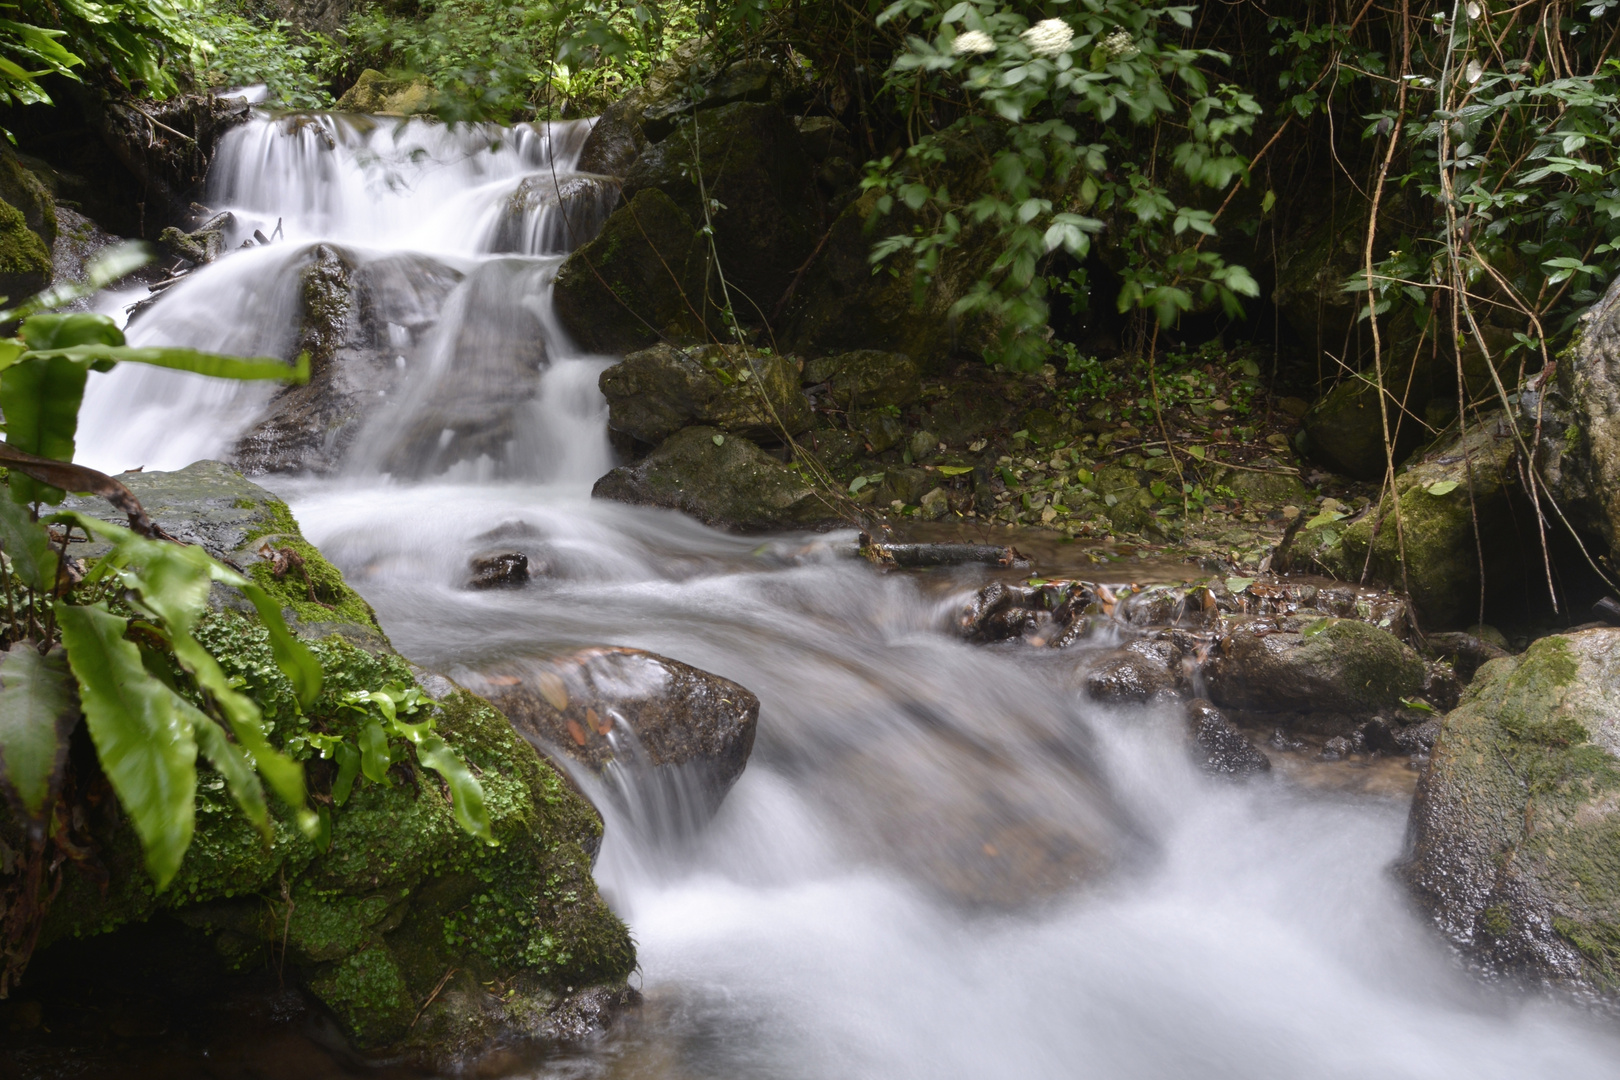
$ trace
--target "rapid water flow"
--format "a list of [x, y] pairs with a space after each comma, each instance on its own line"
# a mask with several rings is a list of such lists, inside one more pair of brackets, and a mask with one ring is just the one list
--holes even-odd
[[[967, 646], [949, 633], [950, 616], [974, 578], [892, 576], [835, 556], [827, 537], [737, 538], [669, 513], [590, 501], [588, 484], [612, 465], [596, 376], [610, 358], [579, 356], [549, 312], [549, 278], [562, 253], [609, 208], [600, 186], [572, 171], [586, 126], [448, 129], [416, 121], [260, 117], [230, 135], [211, 177], [213, 205], [234, 210], [238, 238], [283, 226], [275, 244], [237, 252], [189, 277], [133, 322], [131, 340], [287, 356], [296, 344], [301, 278], [318, 243], [339, 244], [394, 291], [387, 338], [406, 377], [331, 476], [268, 481], [289, 499], [306, 532], [368, 598], [401, 652], [451, 676], [592, 643], [641, 646], [739, 681], [762, 699], [752, 762], [714, 819], [704, 825], [676, 793], [600, 792], [608, 829], [595, 876], [638, 940], [645, 1008], [597, 1044], [513, 1068], [533, 1078], [1009, 1078], [1573, 1078], [1620, 1076], [1620, 1042], [1611, 1030], [1549, 999], [1478, 985], [1407, 905], [1386, 869], [1401, 851], [1406, 799], [1311, 789], [1277, 776], [1240, 787], [1203, 778], [1185, 757], [1179, 718], [1150, 710], [1111, 712], [1084, 703], [1074, 687], [1075, 656]], [[106, 469], [180, 467], [200, 456], [226, 456], [266, 407], [270, 391], [129, 366], [93, 382], [80, 458]], [[516, 418], [454, 461], [401, 453], [409, 429], [447, 412], [480, 379], [507, 379]], [[491, 532], [517, 538], [546, 575], [521, 592], [468, 592], [461, 584]], [[479, 336], [492, 322], [521, 327], [515, 334]]]

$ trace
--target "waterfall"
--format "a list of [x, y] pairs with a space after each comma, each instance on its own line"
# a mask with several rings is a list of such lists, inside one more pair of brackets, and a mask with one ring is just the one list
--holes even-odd
[[[548, 301], [557, 264], [612, 209], [613, 185], [575, 170], [589, 122], [500, 128], [359, 117], [258, 115], [224, 140], [209, 185], [210, 206], [233, 212], [233, 246], [260, 230], [275, 242], [234, 251], [171, 288], [130, 326], [131, 341], [290, 357], [300, 344], [311, 281], [343, 279], [354, 302], [334, 349], [355, 424], [303, 432], [333, 464], [323, 477], [265, 477], [288, 500], [306, 532], [372, 605], [395, 646], [416, 663], [466, 680], [493, 665], [603, 644], [648, 649], [737, 681], [761, 700], [753, 757], [713, 820], [699, 820], [679, 776], [641, 785], [632, 741], [605, 778], [580, 777], [607, 821], [596, 879], [638, 939], [643, 1019], [570, 1056], [510, 1064], [516, 1075], [1067, 1080], [1074, 1077], [1490, 1078], [1614, 1076], [1620, 1040], [1552, 1001], [1483, 988], [1456, 964], [1386, 870], [1401, 848], [1407, 805], [1398, 797], [1321, 790], [1278, 772], [1239, 787], [1202, 776], [1187, 757], [1185, 717], [1168, 707], [1104, 710], [1074, 692], [1075, 651], [970, 646], [949, 629], [978, 580], [970, 567], [914, 577], [831, 555], [834, 543], [726, 535], [671, 512], [590, 500], [588, 484], [612, 463], [597, 375], [610, 359], [579, 355]], [[275, 442], [263, 425], [278, 390], [129, 365], [93, 378], [81, 426], [80, 459], [105, 469], [170, 468]], [[538, 575], [522, 590], [468, 590], [469, 561], [495, 541], [527, 554]], [[280, 1049], [304, 1076], [324, 1050]]]
[[[132, 320], [127, 335], [134, 345], [184, 345], [235, 354], [292, 358], [300, 346], [311, 272], [333, 263], [348, 310], [330, 359], [350, 420], [310, 465], [405, 478], [437, 475], [589, 482], [612, 464], [593, 381], [606, 361], [579, 354], [550, 311], [550, 284], [562, 256], [597, 231], [618, 197], [614, 182], [575, 170], [591, 121], [504, 127], [357, 116], [257, 114], [224, 137], [206, 187], [209, 209], [229, 212], [227, 256], [188, 275]], [[81, 423], [79, 461], [108, 470], [180, 467], [200, 457], [237, 457], [237, 443], [273, 408], [274, 386], [230, 383], [128, 364], [91, 382]], [[102, 309], [119, 316], [128, 293], [104, 298]]]

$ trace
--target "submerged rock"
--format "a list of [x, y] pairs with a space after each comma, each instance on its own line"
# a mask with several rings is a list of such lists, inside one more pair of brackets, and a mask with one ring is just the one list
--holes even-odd
[[1429, 765], [1420, 781], [1410, 823], [1411, 851], [1401, 870], [1412, 891], [1445, 934], [1487, 972], [1554, 984], [1612, 1005], [1620, 1005], [1620, 738], [1620, 629], [1595, 629], [1540, 639], [1519, 657], [1493, 660], [1482, 668], [1460, 707], [1445, 716]]
[[757, 440], [781, 441], [784, 435], [797, 435], [810, 428], [810, 408], [798, 386], [798, 372], [790, 361], [773, 353], [761, 353], [738, 346], [709, 345], [684, 350], [661, 344], [626, 356], [623, 361], [603, 371], [598, 382], [609, 408], [609, 427], [644, 443], [659, 444], [686, 426], [705, 425]]
[[[634, 949], [625, 926], [602, 904], [590, 875], [591, 855], [600, 843], [601, 820], [489, 703], [445, 679], [416, 670], [390, 648], [368, 607], [303, 537], [284, 503], [217, 462], [202, 462], [175, 473], [124, 474], [123, 479], [165, 529], [241, 566], [279, 600], [324, 669], [322, 694], [313, 707], [300, 711], [246, 600], [221, 585], [195, 634], [265, 710], [274, 742], [306, 759], [312, 797], [327, 813], [329, 840], [306, 837], [276, 803], [271, 838], [260, 837], [207, 769], [199, 777], [195, 836], [175, 882], [161, 894], [153, 890], [128, 818], [109, 812], [89, 815], [75, 840], [95, 857], [63, 866], [61, 889], [46, 919], [35, 967], [52, 965], [51, 941], [91, 936], [166, 914], [207, 937], [225, 968], [248, 972], [272, 963], [322, 1002], [357, 1046], [441, 1063], [494, 1042], [569, 1034], [568, 1026], [633, 996], [622, 981], [634, 966]], [[410, 721], [429, 721], [480, 778], [498, 847], [463, 833], [437, 780], [404, 760], [382, 784], [361, 780], [343, 802], [332, 795], [335, 768], [311, 750], [315, 734], [356, 738], [363, 715], [343, 702], [351, 691], [416, 685], [428, 695]], [[78, 507], [114, 520], [110, 507], [79, 499]], [[0, 807], [0, 834], [13, 828]]]
[[467, 681], [504, 712], [519, 732], [554, 757], [577, 762], [600, 776], [616, 763], [633, 780], [641, 769], [682, 771], [696, 785], [704, 812], [713, 813], [743, 771], [754, 742], [759, 709], [758, 698], [738, 684], [665, 657], [635, 649], [597, 647], [546, 660], [512, 661], [481, 670]]
[[1390, 633], [1357, 620], [1323, 618], [1300, 632], [1281, 632], [1265, 621], [1235, 626], [1221, 637], [1205, 671], [1209, 696], [1217, 705], [1269, 711], [1335, 711], [1353, 714], [1368, 714], [1399, 706], [1402, 698], [1414, 698], [1424, 691], [1426, 671], [1422, 660], [1412, 649]]
[[469, 588], [481, 590], [499, 588], [520, 588], [527, 584], [530, 578], [528, 557], [521, 552], [506, 552], [477, 558], [471, 561], [470, 569], [473, 575], [468, 584]]
[[708, 524], [746, 531], [829, 525], [839, 520], [831, 499], [823, 497], [805, 475], [767, 454], [749, 440], [708, 427], [688, 427], [668, 439], [642, 461], [613, 470], [595, 483], [593, 497], [680, 510]]

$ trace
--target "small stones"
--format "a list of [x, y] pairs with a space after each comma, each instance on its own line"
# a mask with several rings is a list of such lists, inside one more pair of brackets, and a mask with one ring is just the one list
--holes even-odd
[[468, 588], [478, 590], [523, 588], [530, 580], [529, 560], [527, 556], [518, 552], [503, 552], [474, 558], [470, 563], [471, 577], [467, 584]]

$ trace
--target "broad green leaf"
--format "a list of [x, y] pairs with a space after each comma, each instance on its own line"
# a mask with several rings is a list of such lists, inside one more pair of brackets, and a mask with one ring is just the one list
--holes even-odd
[[1323, 617], [1315, 620], [1305, 626], [1302, 630], [1302, 637], [1308, 639], [1316, 636], [1338, 621], [1335, 617]]
[[181, 348], [164, 348], [99, 345], [77, 345], [39, 354], [48, 358], [58, 358], [85, 364], [108, 361], [141, 363], [215, 377], [242, 380], [271, 380], [299, 384], [307, 382], [309, 377], [309, 356], [302, 352], [292, 366], [273, 358], [239, 358]]
[[1249, 577], [1231, 577], [1226, 579], [1225, 585], [1228, 591], [1234, 594], [1240, 594], [1253, 584], [1256, 579]]
[[264, 793], [253, 764], [242, 747], [230, 741], [220, 726], [185, 700], [175, 696], [179, 710], [190, 718], [192, 731], [201, 752], [226, 781], [227, 788], [234, 802], [261, 832], [268, 834], [270, 824]]
[[1344, 514], [1340, 512], [1331, 510], [1323, 510], [1307, 521], [1305, 525], [1305, 529], [1314, 529], [1324, 525], [1330, 524], [1343, 518]]
[[0, 788], [14, 806], [27, 818], [38, 819], [49, 809], [66, 759], [69, 735], [79, 716], [65, 654], [59, 647], [45, 656], [29, 643], [18, 643], [0, 655]]
[[1421, 699], [1403, 697], [1399, 699], [1401, 704], [1408, 708], [1420, 711], [1432, 713], [1436, 712], [1436, 708], [1428, 702]]
[[31, 316], [22, 323], [20, 335], [30, 350], [36, 352], [65, 349], [76, 346], [122, 346], [125, 340], [122, 332], [110, 317], [103, 315], [85, 312], [64, 314], [43, 314]]
[[1426, 492], [1432, 496], [1444, 496], [1459, 487], [1459, 482], [1451, 480], [1437, 481], [1425, 488]]
[[945, 476], [952, 477], [969, 473], [973, 471], [971, 466], [940, 466], [937, 471]]
[[44, 593], [53, 588], [57, 578], [58, 556], [51, 544], [46, 528], [39, 523], [31, 520], [27, 510], [12, 500], [0, 498], [0, 543], [11, 562], [11, 568], [24, 585], [37, 592]]
[[74, 675], [79, 683], [83, 712], [104, 771], [143, 844], [148, 871], [161, 891], [178, 870], [193, 833], [196, 743], [188, 721], [177, 708], [172, 690], [146, 672], [137, 647], [123, 638], [128, 621], [98, 606], [77, 606], [58, 601], [54, 608]]
[[[14, 448], [43, 457], [66, 462], [73, 459], [78, 416], [88, 372], [86, 364], [63, 358], [42, 358], [34, 354], [0, 372], [0, 408], [6, 419], [6, 442]], [[9, 481], [13, 500], [24, 505], [39, 500], [55, 506], [66, 494], [60, 490], [14, 472]]]
[[[151, 261], [152, 249], [142, 242], [132, 241], [108, 246], [90, 261], [83, 281], [64, 281], [8, 310], [0, 312], [0, 323], [8, 323], [36, 312], [58, 308], [84, 296], [89, 296]], [[0, 368], [8, 362], [0, 351]]]
[[1185, 448], [1187, 453], [1194, 458], [1200, 461], [1206, 460], [1206, 449], [1201, 445], [1190, 445]]
[[379, 721], [371, 720], [362, 727], [359, 736], [359, 743], [361, 755], [361, 771], [368, 780], [380, 784], [385, 782], [387, 771], [392, 763], [392, 758], [388, 747], [386, 735]]
[[345, 741], [337, 746], [334, 753], [339, 769], [338, 775], [332, 787], [333, 802], [340, 806], [346, 802], [361, 768], [362, 758], [361, 752], [353, 745]]
[[491, 844], [495, 843], [481, 785], [458, 755], [438, 735], [429, 735], [416, 744], [418, 760], [425, 766], [439, 773], [445, 780], [451, 790], [453, 814], [463, 830]]

